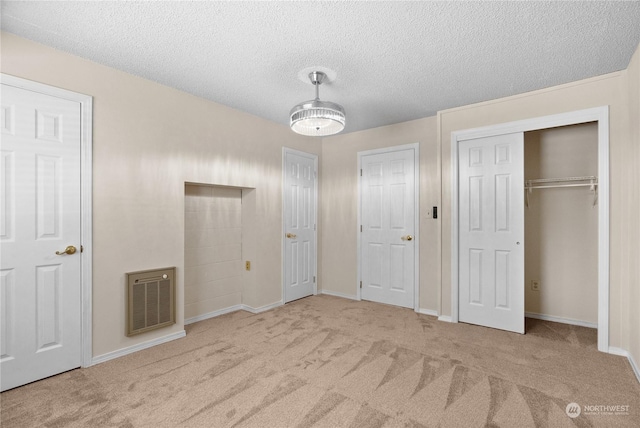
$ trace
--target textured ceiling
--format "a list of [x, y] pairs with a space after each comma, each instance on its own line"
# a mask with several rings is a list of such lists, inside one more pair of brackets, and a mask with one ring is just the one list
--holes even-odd
[[433, 115], [440, 110], [524, 92], [625, 69], [640, 40], [640, 2], [261, 2], [64, 2], [2, 1], [2, 29], [73, 54], [287, 125], [290, 107], [315, 95], [312, 85], [299, 79], [300, 70], [316, 66], [333, 70], [337, 75], [333, 82], [321, 86], [320, 99], [342, 104], [347, 112], [346, 133]]

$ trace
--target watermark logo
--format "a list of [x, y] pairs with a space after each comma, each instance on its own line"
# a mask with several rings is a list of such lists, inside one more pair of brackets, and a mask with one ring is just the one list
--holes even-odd
[[574, 402], [567, 404], [565, 411], [567, 415], [571, 418], [575, 418], [579, 416], [580, 415], [582, 410], [580, 405]]
[[629, 416], [630, 405], [583, 405], [583, 411], [585, 415], [597, 415], [620, 416]]
[[628, 416], [630, 413], [630, 405], [580, 405], [574, 402], [572, 402], [566, 405], [565, 412], [571, 418], [576, 418], [582, 414], [586, 416], [592, 415], [621, 416]]

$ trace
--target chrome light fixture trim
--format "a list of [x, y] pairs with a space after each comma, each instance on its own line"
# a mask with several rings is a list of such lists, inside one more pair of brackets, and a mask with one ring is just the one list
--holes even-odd
[[303, 102], [293, 107], [290, 112], [290, 126], [293, 131], [301, 135], [314, 136], [326, 136], [335, 134], [340, 132], [344, 129], [346, 116], [343, 107], [335, 103], [319, 100], [319, 86], [326, 77], [325, 73], [316, 71], [309, 74], [310, 81], [316, 88], [316, 99]]

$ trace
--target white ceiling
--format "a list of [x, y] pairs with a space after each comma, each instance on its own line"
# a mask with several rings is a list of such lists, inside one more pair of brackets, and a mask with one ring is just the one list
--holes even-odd
[[320, 99], [342, 104], [348, 116], [345, 133], [434, 115], [439, 110], [524, 92], [625, 69], [640, 40], [640, 1], [616, 2], [322, 2], [128, 2], [2, 1], [2, 26], [3, 30], [276, 122], [287, 124], [289, 111], [295, 104], [315, 97], [312, 85], [298, 77], [301, 70], [316, 66], [336, 71], [336, 79], [320, 88]]

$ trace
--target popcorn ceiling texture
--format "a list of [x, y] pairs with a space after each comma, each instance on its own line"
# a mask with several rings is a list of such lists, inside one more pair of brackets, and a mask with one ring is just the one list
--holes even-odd
[[313, 90], [297, 76], [300, 71], [311, 66], [327, 67], [337, 73], [336, 80], [322, 86], [320, 98], [342, 104], [347, 112], [347, 132], [371, 128], [433, 115], [440, 110], [512, 95], [625, 69], [640, 40], [640, 2], [261, 2], [2, 2], [2, 29], [18, 35], [279, 123], [287, 124], [290, 107], [313, 96]]

